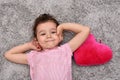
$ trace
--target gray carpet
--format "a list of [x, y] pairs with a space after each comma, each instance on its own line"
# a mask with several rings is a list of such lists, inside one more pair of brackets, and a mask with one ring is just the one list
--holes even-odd
[[[49, 13], [53, 15], [57, 18], [60, 23], [67, 22], [74, 22], [89, 26], [90, 26], [92, 32], [98, 40], [101, 39], [103, 43], [107, 44], [108, 45], [112, 48], [113, 52], [113, 56], [112, 60], [108, 63], [103, 65], [95, 66], [83, 67], [85, 66], [77, 66], [73, 60], [73, 64], [72, 71], [73, 76], [73, 80], [120, 80], [120, 30], [120, 0], [0, 0], [0, 80], [30, 80], [29, 71], [29, 66], [12, 63], [6, 60], [3, 56], [4, 52], [17, 45], [24, 43], [28, 41], [32, 38], [32, 25], [35, 18], [40, 14], [45, 13]], [[63, 43], [66, 42], [73, 37], [74, 34], [70, 32], [66, 32], [65, 34], [65, 38], [63, 42]]]

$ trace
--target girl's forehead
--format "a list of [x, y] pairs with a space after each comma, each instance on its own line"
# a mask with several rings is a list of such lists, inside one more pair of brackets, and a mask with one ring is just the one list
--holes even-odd
[[57, 29], [56, 24], [53, 22], [49, 21], [49, 22], [42, 23], [38, 25], [37, 29], [38, 31], [41, 30], [46, 30], [53, 29]]

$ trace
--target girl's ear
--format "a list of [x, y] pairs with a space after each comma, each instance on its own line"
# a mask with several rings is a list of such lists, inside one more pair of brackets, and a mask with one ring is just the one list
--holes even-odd
[[38, 38], [34, 38], [34, 45], [39, 49], [41, 49], [41, 47], [37, 39]]

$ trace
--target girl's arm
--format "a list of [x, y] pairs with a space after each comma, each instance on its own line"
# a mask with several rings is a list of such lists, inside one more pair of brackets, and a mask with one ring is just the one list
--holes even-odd
[[79, 24], [73, 23], [62, 23], [64, 24], [60, 24], [57, 29], [59, 35], [61, 35], [63, 30], [68, 30], [72, 31], [76, 33], [75, 37], [72, 38], [68, 43], [70, 46], [73, 53], [84, 41], [85, 41], [89, 34], [90, 30], [90, 28]]
[[23, 52], [25, 52], [31, 49], [39, 50], [41, 49], [38, 49], [34, 44], [33, 46], [33, 41], [26, 43], [15, 47], [9, 50], [4, 54], [5, 58], [12, 62], [23, 64], [27, 64], [28, 63], [27, 60], [27, 55]]

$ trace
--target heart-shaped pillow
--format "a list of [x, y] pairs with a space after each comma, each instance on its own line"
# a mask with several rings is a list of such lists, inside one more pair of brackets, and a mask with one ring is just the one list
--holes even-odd
[[102, 43], [97, 42], [93, 34], [89, 34], [88, 38], [87, 38], [83, 44], [75, 51], [74, 52], [74, 59], [76, 63], [76, 64], [84, 66], [97, 65], [103, 64], [111, 60], [112, 56], [112, 51], [110, 47]]

